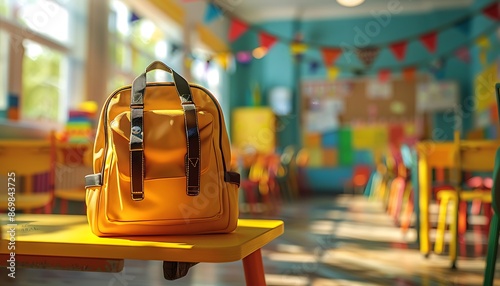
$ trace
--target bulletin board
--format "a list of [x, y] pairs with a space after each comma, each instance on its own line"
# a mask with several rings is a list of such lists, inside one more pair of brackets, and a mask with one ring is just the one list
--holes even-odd
[[[315, 125], [319, 125], [318, 129], [323, 130], [336, 127], [342, 123], [347, 124], [355, 122], [373, 122], [373, 120], [382, 121], [414, 120], [416, 113], [416, 81], [405, 81], [402, 79], [396, 79], [392, 81], [380, 82], [375, 79], [360, 79], [362, 80], [344, 81], [307, 81], [303, 82], [301, 91], [302, 97], [302, 107], [304, 123], [307, 129], [311, 130]], [[330, 119], [332, 113], [337, 119]], [[311, 117], [316, 116], [320, 118], [316, 119]], [[329, 116], [320, 116], [323, 115], [329, 114]]]
[[417, 81], [406, 81], [399, 79], [382, 82], [377, 79], [365, 78], [366, 79], [326, 81], [305, 81], [301, 84], [303, 144], [311, 153], [309, 166], [315, 168], [350, 168], [358, 164], [372, 164], [389, 145], [411, 142], [418, 138], [416, 101], [416, 91]]

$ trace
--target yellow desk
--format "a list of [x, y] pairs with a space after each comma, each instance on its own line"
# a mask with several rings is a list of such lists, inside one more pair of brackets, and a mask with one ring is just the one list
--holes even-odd
[[[16, 267], [23, 266], [27, 267], [120, 272], [123, 267], [123, 259], [151, 260], [189, 262], [227, 262], [243, 260], [245, 278], [247, 285], [265, 285], [264, 273], [260, 249], [283, 233], [284, 229], [283, 222], [278, 220], [239, 220], [237, 229], [232, 233], [228, 234], [177, 236], [158, 236], [103, 238], [98, 237], [91, 233], [85, 216], [75, 215], [20, 215], [15, 215], [15, 249]], [[6, 264], [10, 254], [9, 246], [12, 230], [6, 215], [1, 215], [2, 228], [0, 244], [0, 263]]]

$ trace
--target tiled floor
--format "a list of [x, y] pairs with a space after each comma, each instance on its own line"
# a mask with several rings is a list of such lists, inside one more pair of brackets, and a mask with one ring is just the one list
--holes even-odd
[[[307, 199], [284, 205], [279, 214], [273, 217], [285, 220], [285, 234], [263, 249], [264, 264], [266, 271], [266, 280], [268, 285], [311, 285], [315, 286], [358, 285], [362, 286], [375, 285], [482, 285], [486, 247], [486, 236], [467, 236], [467, 255], [459, 257], [458, 270], [451, 270], [447, 255], [432, 255], [425, 259], [418, 251], [415, 241], [416, 231], [412, 229], [404, 235], [383, 211], [382, 205], [360, 196], [336, 196]], [[108, 286], [161, 285], [201, 285], [205, 286], [244, 285], [243, 270], [241, 262], [221, 264], [198, 264], [191, 269], [186, 277], [173, 281], [163, 279], [161, 262], [153, 261], [126, 261], [124, 271], [118, 274], [18, 269], [15, 279], [7, 278], [5, 269], [0, 270], [0, 285], [74, 285]], [[496, 275], [495, 285], [500, 285], [500, 263]], [[472, 253], [479, 252], [479, 256]]]

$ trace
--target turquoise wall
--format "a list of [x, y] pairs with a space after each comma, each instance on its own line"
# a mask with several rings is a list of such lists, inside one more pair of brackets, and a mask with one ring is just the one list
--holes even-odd
[[[471, 63], [465, 63], [451, 55], [452, 51], [465, 44], [470, 46], [473, 39], [494, 23], [478, 13], [470, 23], [469, 37], [451, 24], [486, 5], [495, 1], [477, 0], [472, 7], [421, 14], [407, 14], [404, 10], [404, 1], [390, 13], [386, 10], [373, 11], [372, 16], [368, 17], [333, 20], [313, 20], [298, 22], [292, 20], [264, 22], [258, 27], [283, 39], [291, 39], [299, 32], [306, 43], [315, 43], [318, 47], [330, 45], [343, 47], [347, 51], [349, 47], [360, 47], [368, 45], [383, 46], [371, 69], [362, 72], [371, 77], [382, 67], [391, 67], [394, 78], [398, 76], [402, 66], [416, 66], [420, 72], [427, 72], [432, 61], [440, 57], [446, 58], [442, 73], [443, 79], [456, 80], [460, 85], [461, 105], [463, 123], [461, 128], [464, 133], [473, 127], [472, 109], [469, 100], [473, 93], [473, 77], [481, 70], [476, 47], [471, 48]], [[278, 143], [280, 147], [292, 144], [300, 146], [300, 117], [298, 87], [302, 79], [326, 79], [326, 70], [321, 63], [313, 73], [310, 67], [310, 61], [322, 62], [321, 54], [312, 44], [300, 63], [294, 62], [289, 49], [289, 42], [281, 41], [274, 45], [267, 55], [261, 59], [254, 59], [248, 64], [237, 64], [236, 71], [230, 78], [230, 108], [251, 105], [250, 90], [253, 84], [259, 83], [263, 97], [262, 103], [267, 103], [267, 92], [275, 86], [288, 86], [293, 92], [293, 114], [287, 117], [278, 119]], [[454, 117], [448, 113], [435, 115], [434, 120], [437, 141], [451, 139], [455, 123], [449, 120]], [[340, 77], [354, 77], [356, 70], [363, 67], [355, 54], [345, 51], [336, 63], [342, 70]], [[231, 44], [234, 52], [251, 50], [258, 46], [258, 30], [253, 28]], [[438, 48], [435, 54], [430, 54], [418, 40], [419, 34], [438, 29]], [[405, 60], [399, 63], [387, 47], [387, 43], [405, 39], [413, 39], [408, 42]], [[492, 48], [489, 54], [489, 61], [497, 58], [500, 50]], [[498, 42], [494, 29], [489, 28], [489, 34], [493, 44]]]

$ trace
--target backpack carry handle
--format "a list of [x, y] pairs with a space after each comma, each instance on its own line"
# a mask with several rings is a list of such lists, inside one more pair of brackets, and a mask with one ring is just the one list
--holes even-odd
[[131, 112], [130, 153], [130, 181], [132, 199], [137, 201], [144, 200], [144, 186], [143, 186], [145, 170], [144, 161], [143, 123], [144, 109], [144, 94], [147, 84], [146, 73], [156, 69], [160, 69], [172, 74], [173, 76], [175, 87], [181, 100], [184, 116], [187, 151], [185, 158], [186, 182], [186, 192], [188, 196], [196, 196], [200, 193], [201, 157], [201, 144], [200, 140], [196, 106], [193, 101], [189, 84], [185, 79], [164, 63], [159, 61], [155, 61], [148, 66], [144, 72], [133, 81], [131, 91], [131, 100], [130, 104]]
[[146, 73], [158, 69], [165, 71], [172, 74], [177, 91], [183, 103], [187, 101], [192, 101], [191, 93], [188, 82], [184, 78], [163, 62], [159, 61], [154, 61], [146, 68], [145, 72], [138, 76], [133, 82], [132, 86], [132, 90], [131, 105], [144, 105], [144, 91], [147, 84]]

